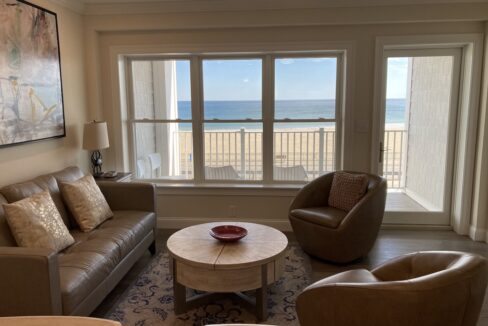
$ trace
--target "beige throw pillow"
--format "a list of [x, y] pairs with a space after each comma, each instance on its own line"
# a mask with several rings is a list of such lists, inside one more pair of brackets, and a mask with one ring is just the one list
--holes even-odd
[[60, 185], [61, 192], [67, 205], [82, 231], [86, 232], [90, 231], [109, 218], [113, 217], [113, 213], [110, 208], [100, 189], [91, 175], [87, 175], [73, 182], [61, 182]]
[[18, 245], [22, 247], [37, 248], [47, 248], [55, 250], [57, 252], [61, 251], [75, 242], [64, 223], [58, 210], [48, 191], [43, 191], [34, 195], [10, 204], [4, 204], [5, 216], [12, 233]]
[[341, 171], [337, 171], [334, 175], [332, 184], [328, 200], [328, 205], [348, 212], [359, 202], [366, 192], [368, 183], [368, 177], [364, 174], [354, 174]]

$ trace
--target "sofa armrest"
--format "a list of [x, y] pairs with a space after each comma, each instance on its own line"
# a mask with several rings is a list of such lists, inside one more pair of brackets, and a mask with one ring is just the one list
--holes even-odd
[[155, 187], [152, 183], [136, 183], [101, 181], [103, 182], [97, 182], [109, 205], [112, 210], [138, 210], [150, 212], [156, 212]]
[[11, 247], [0, 247], [0, 316], [29, 315], [58, 315], [62, 314], [62, 305], [60, 287], [59, 268], [57, 254], [49, 249], [33, 248]]

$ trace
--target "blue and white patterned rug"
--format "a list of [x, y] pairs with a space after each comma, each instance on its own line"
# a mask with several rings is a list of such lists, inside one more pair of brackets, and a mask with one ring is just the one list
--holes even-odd
[[[163, 251], [154, 258], [148, 267], [125, 293], [115, 307], [105, 318], [120, 321], [124, 326], [175, 325], [192, 325], [197, 326], [222, 323], [255, 323], [255, 316], [251, 313], [229, 300], [222, 300], [187, 312], [187, 313], [176, 316], [173, 310], [173, 295], [172, 276], [169, 270], [169, 256], [167, 251]], [[281, 279], [269, 288], [268, 299], [269, 318], [263, 323], [278, 325], [299, 325], [296, 314], [295, 307], [296, 296], [311, 282], [311, 269], [309, 259], [297, 245], [291, 245], [287, 248], [285, 271]]]

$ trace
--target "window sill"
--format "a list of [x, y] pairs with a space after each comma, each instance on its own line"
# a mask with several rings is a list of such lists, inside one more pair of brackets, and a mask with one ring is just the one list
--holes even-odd
[[188, 183], [173, 183], [155, 182], [153, 181], [157, 189], [157, 195], [198, 195], [241, 196], [277, 196], [294, 197], [298, 191], [303, 187], [303, 184], [246, 184], [208, 183], [204, 184]]

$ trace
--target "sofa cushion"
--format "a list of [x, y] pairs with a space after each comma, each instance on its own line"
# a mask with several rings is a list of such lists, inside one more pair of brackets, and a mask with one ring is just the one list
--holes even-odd
[[70, 220], [70, 215], [65, 204], [63, 200], [56, 180], [53, 175], [48, 174], [37, 177], [31, 181], [34, 182], [43, 189], [49, 190], [51, 196], [64, 222], [69, 229], [76, 227], [76, 223]]
[[87, 233], [77, 230], [72, 230], [71, 234], [75, 239], [75, 244], [68, 248], [59, 255], [59, 259], [63, 313], [68, 314], [96, 288], [110, 273], [153, 228], [155, 224], [155, 214], [141, 211], [114, 211], [114, 218], [108, 220], [92, 231]]
[[348, 213], [344, 211], [330, 206], [323, 207], [317, 207], [309, 208], [295, 209], [290, 212], [293, 217], [299, 218], [305, 221], [329, 228], [337, 228], [341, 222]]
[[6, 186], [0, 189], [0, 193], [6, 198], [9, 203], [12, 203], [32, 196], [43, 191], [43, 189], [33, 181], [25, 181], [27, 182], [18, 183]]
[[14, 239], [9, 226], [4, 215], [3, 204], [7, 204], [8, 202], [5, 198], [5, 197], [0, 194], [0, 247], [6, 247], [17, 246], [15, 239]]
[[76, 225], [69, 222], [69, 215], [60, 194], [56, 179], [51, 175], [44, 175], [29, 181], [14, 184], [3, 187], [0, 191], [2, 193], [9, 203], [11, 203], [30, 197], [35, 194], [42, 192], [44, 190], [48, 190], [65, 224], [69, 229]]
[[85, 232], [89, 232], [106, 220], [112, 217], [113, 213], [108, 204], [100, 189], [91, 175], [87, 175], [73, 182], [60, 182], [60, 188], [64, 199], [81, 230]]
[[74, 239], [69, 233], [48, 191], [46, 190], [29, 197], [10, 204], [4, 204], [5, 216], [18, 245], [22, 247], [33, 248], [48, 248], [57, 252], [64, 249], [74, 243]]

